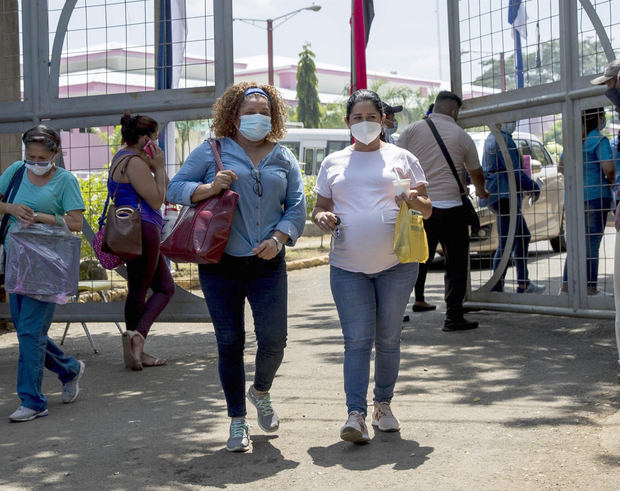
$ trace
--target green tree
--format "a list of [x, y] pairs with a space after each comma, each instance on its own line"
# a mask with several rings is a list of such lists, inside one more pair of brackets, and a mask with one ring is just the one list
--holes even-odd
[[318, 80], [316, 74], [316, 66], [314, 61], [315, 55], [310, 49], [310, 43], [306, 42], [303, 46], [303, 50], [299, 54], [300, 58], [297, 67], [297, 98], [298, 102], [297, 113], [297, 120], [304, 123], [304, 126], [308, 128], [315, 128], [319, 127], [320, 113], [320, 106], [317, 88], [318, 86]]
[[104, 144], [105, 143], [108, 145], [112, 156], [117, 153], [121, 146], [122, 142], [121, 125], [116, 125], [113, 130], [111, 134], [106, 131], [103, 131], [99, 128], [89, 128], [89, 132], [96, 134]]
[[177, 131], [180, 142], [181, 156], [181, 166], [184, 162], [186, 153], [185, 154], [186, 146], [189, 154], [190, 136], [192, 132], [198, 130], [203, 123], [203, 120], [187, 120], [183, 121], [175, 121], [175, 127]]
[[[560, 80], [560, 45], [559, 38], [540, 43], [540, 63], [537, 65], [537, 54], [536, 50], [524, 54], [523, 62], [525, 86], [529, 86], [554, 82]], [[580, 43], [580, 71], [582, 75], [592, 75], [602, 72], [607, 63], [606, 59], [598, 41], [592, 38], [584, 38]], [[481, 61], [483, 73], [473, 81], [474, 85], [501, 89], [501, 65], [499, 57]], [[505, 72], [505, 84], [506, 90], [512, 90], [516, 88], [514, 53], [511, 49], [504, 60]]]
[[436, 92], [430, 92], [424, 95], [421, 90], [414, 91], [408, 87], [390, 85], [386, 79], [382, 79], [373, 82], [370, 88], [380, 96], [381, 100], [392, 106], [402, 105], [404, 110], [394, 115], [398, 121], [401, 128], [411, 123], [422, 119], [431, 103], [433, 103], [436, 96]]
[[317, 198], [316, 185], [316, 176], [310, 175], [306, 175], [302, 170], [302, 174], [304, 181], [304, 188], [306, 201], [307, 215], [308, 220], [311, 216], [311, 213], [316, 203]]
[[[102, 213], [106, 198], [108, 193], [107, 188], [107, 170], [102, 172], [91, 172], [87, 178], [78, 178], [80, 191], [85, 203], [84, 217], [95, 232], [99, 230], [98, 220]], [[88, 257], [95, 256], [88, 242], [84, 240], [81, 252], [82, 257]]]
[[335, 103], [329, 103], [319, 109], [321, 110], [319, 125], [320, 128], [334, 129], [347, 127], [344, 120], [345, 114], [345, 109], [346, 101]]

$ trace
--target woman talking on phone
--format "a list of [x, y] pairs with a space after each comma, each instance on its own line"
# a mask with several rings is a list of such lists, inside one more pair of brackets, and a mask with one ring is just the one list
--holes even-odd
[[[144, 352], [145, 340], [153, 323], [166, 306], [174, 292], [174, 283], [169, 269], [160, 251], [161, 232], [163, 221], [160, 209], [164, 201], [168, 179], [165, 169], [163, 151], [154, 143], [158, 136], [158, 122], [146, 115], [131, 116], [127, 111], [120, 121], [123, 146], [112, 159], [108, 183], [108, 192], [112, 197], [116, 193], [115, 203], [117, 207], [126, 205], [141, 209], [142, 254], [135, 259], [126, 261], [128, 292], [125, 307], [125, 319], [127, 331], [123, 334], [123, 348], [125, 367], [140, 371], [143, 367], [163, 366], [168, 360], [158, 358]], [[153, 291], [147, 301], [146, 297], [149, 288]]]

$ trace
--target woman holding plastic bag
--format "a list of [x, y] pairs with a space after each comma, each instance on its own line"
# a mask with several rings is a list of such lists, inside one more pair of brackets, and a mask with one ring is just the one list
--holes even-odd
[[384, 117], [381, 102], [377, 94], [369, 90], [359, 90], [351, 95], [347, 103], [345, 120], [355, 140], [353, 145], [329, 155], [322, 163], [317, 180], [317, 203], [312, 213], [313, 219], [322, 230], [332, 233], [334, 237], [330, 254], [330, 283], [340, 320], [345, 343], [344, 376], [348, 419], [340, 432], [341, 439], [358, 443], [370, 441], [365, 423], [372, 344], [376, 346], [373, 425], [382, 431], [399, 431], [399, 423], [391, 410], [390, 405], [399, 369], [402, 318], [416, 279], [418, 263], [401, 263], [394, 251], [395, 226], [401, 203], [429, 218], [432, 206], [426, 191], [426, 179], [418, 161], [410, 152], [380, 140], [381, 124]]
[[[25, 160], [13, 163], [0, 177], [0, 195], [8, 194], [9, 201], [0, 203], [0, 212], [10, 216], [9, 231], [18, 223], [23, 227], [34, 224], [45, 224], [49, 226], [68, 227], [69, 231], [80, 232], [82, 227], [84, 205], [77, 180], [71, 173], [54, 165], [54, 161], [60, 152], [60, 136], [56, 130], [40, 125], [27, 131], [22, 138], [25, 148]], [[72, 403], [79, 395], [79, 385], [85, 366], [83, 362], [65, 354], [47, 335], [55, 311], [55, 303], [40, 300], [21, 294], [9, 293], [11, 315], [19, 341], [19, 351], [17, 390], [22, 405], [9, 417], [12, 422], [28, 421], [48, 414], [46, 397], [41, 390], [44, 366], [57, 374], [63, 386], [62, 399], [63, 403]], [[18, 260], [9, 256], [9, 262]], [[7, 240], [12, 241], [10, 232]]]

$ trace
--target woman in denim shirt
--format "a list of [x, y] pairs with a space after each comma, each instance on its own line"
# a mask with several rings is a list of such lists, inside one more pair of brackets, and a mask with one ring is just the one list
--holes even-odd
[[[517, 293], [541, 293], [546, 287], [530, 282], [527, 267], [528, 249], [531, 237], [530, 231], [522, 214], [522, 193], [532, 193], [536, 200], [540, 194], [540, 186], [526, 174], [522, 167], [522, 159], [512, 135], [516, 127], [515, 121], [501, 124], [499, 129], [508, 149], [512, 164], [517, 188], [517, 219], [513, 249], [518, 281]], [[508, 173], [504, 158], [494, 134], [490, 133], [485, 142], [482, 163], [486, 186], [490, 194], [490, 198], [479, 200], [480, 206], [488, 206], [496, 216], [498, 243], [493, 262], [493, 270], [497, 270], [507, 243], [510, 219], [509, 214], [510, 198]], [[494, 285], [492, 291], [502, 292], [504, 288], [504, 278], [506, 274], [505, 268], [499, 282]]]
[[285, 136], [286, 111], [275, 87], [244, 82], [230, 87], [214, 104], [212, 131], [221, 143], [221, 156], [225, 170], [217, 172], [210, 146], [206, 141], [193, 151], [169, 184], [167, 197], [170, 202], [189, 205], [218, 194], [225, 189], [231, 189], [240, 195], [225, 253], [218, 264], [199, 265], [200, 282], [213, 323], [218, 344], [219, 372], [231, 422], [227, 451], [247, 451], [249, 447], [249, 433], [246, 421], [245, 376], [243, 357], [245, 337], [244, 320], [244, 306], [246, 297], [253, 313], [258, 348], [256, 356], [254, 382], [247, 392], [247, 398], [256, 406], [259, 426], [266, 432], [275, 432], [279, 426], [279, 420], [272, 406], [269, 391], [283, 357], [287, 333], [287, 281], [284, 245], [293, 246], [303, 231], [306, 217], [304, 185], [300, 169], [294, 155], [276, 141]]

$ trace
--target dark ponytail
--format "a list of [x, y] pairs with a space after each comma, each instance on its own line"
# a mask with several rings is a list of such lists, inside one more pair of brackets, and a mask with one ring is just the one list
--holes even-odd
[[122, 140], [124, 144], [131, 145], [136, 144], [141, 136], [149, 136], [158, 131], [158, 123], [151, 117], [144, 115], [138, 115], [132, 116], [130, 112], [126, 111], [120, 120]]

